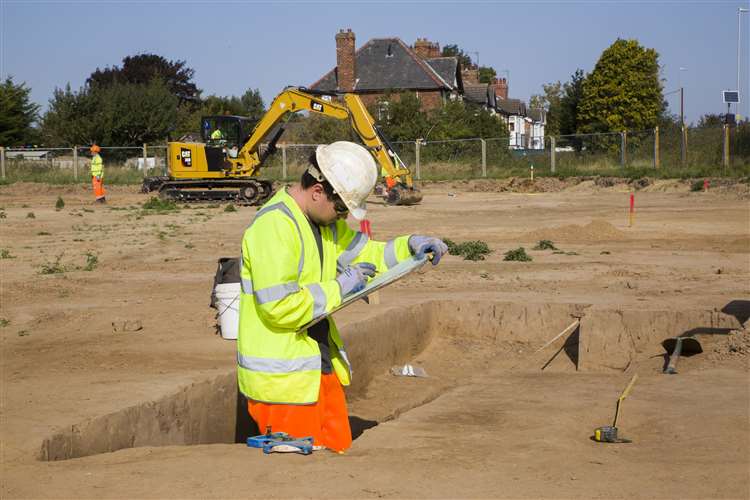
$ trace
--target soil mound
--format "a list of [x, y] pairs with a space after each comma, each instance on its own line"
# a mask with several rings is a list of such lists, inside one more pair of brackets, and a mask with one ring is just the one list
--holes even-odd
[[750, 354], [750, 331], [746, 330], [733, 330], [714, 344], [712, 351], [709, 353], [708, 358], [713, 361], [721, 361], [729, 359], [747, 359]]
[[608, 222], [600, 219], [596, 219], [585, 225], [569, 225], [552, 228], [545, 228], [529, 232], [523, 235], [524, 239], [533, 240], [539, 240], [546, 239], [554, 241], [570, 242], [593, 241], [603, 241], [622, 240], [627, 239], [627, 235]]

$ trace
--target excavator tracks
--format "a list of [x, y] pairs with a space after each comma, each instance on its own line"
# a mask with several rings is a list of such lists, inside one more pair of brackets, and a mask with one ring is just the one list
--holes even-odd
[[274, 192], [272, 182], [258, 179], [240, 179], [232, 178], [209, 180], [211, 179], [189, 180], [171, 179], [167, 177], [151, 177], [143, 180], [142, 193], [157, 192], [160, 198], [183, 203], [200, 202], [230, 202], [246, 206], [260, 205], [268, 199]]

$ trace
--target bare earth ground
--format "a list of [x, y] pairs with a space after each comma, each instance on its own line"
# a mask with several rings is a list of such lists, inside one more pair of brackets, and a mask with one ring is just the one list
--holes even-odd
[[[94, 206], [85, 188], [20, 184], [0, 187], [0, 247], [13, 257], [0, 260], [2, 337], [1, 498], [386, 497], [553, 497], [750, 498], [750, 395], [747, 330], [703, 340], [705, 353], [682, 361], [679, 376], [661, 375], [662, 357], [647, 359], [638, 369], [640, 379], [625, 404], [619, 427], [632, 444], [606, 445], [590, 441], [592, 428], [610, 423], [615, 401], [631, 373], [543, 372], [525, 361], [511, 338], [490, 346], [482, 337], [444, 332], [414, 362], [427, 368], [430, 379], [378, 376], [362, 397], [350, 401], [351, 413], [382, 422], [359, 436], [347, 454], [264, 455], [241, 444], [144, 447], [56, 462], [37, 461], [42, 440], [61, 428], [173, 393], [180, 387], [232, 370], [235, 344], [216, 336], [214, 313], [207, 305], [217, 258], [237, 254], [240, 236], [256, 209], [201, 206], [167, 214], [139, 216], [134, 207], [146, 199], [133, 188], [108, 187], [109, 206]], [[346, 324], [398, 307], [432, 299], [529, 303], [583, 303], [611, 309], [719, 310], [732, 301], [750, 299], [750, 209], [747, 186], [726, 187], [694, 194], [685, 183], [661, 181], [637, 192], [635, 227], [627, 227], [627, 186], [600, 187], [593, 180], [570, 186], [552, 186], [546, 193], [508, 191], [508, 184], [472, 181], [428, 185], [421, 206], [388, 207], [372, 202], [370, 216], [377, 240], [405, 233], [435, 234], [458, 241], [481, 239], [495, 251], [485, 261], [471, 262], [450, 255], [436, 268], [405, 279], [380, 292], [381, 305], [356, 304], [337, 315], [349, 342], [356, 342], [356, 332], [346, 332]], [[402, 414], [389, 414], [394, 398], [421, 395], [430, 387], [441, 387], [439, 395]], [[504, 251], [524, 245], [534, 262], [503, 262]], [[551, 239], [564, 253], [530, 250], [539, 239]], [[142, 323], [141, 330], [115, 332], [112, 326], [126, 320]], [[84, 271], [87, 252], [99, 258], [94, 271]], [[39, 274], [57, 262], [66, 273]], [[66, 201], [63, 210], [54, 210], [58, 195]], [[514, 191], [532, 191], [523, 182]]]

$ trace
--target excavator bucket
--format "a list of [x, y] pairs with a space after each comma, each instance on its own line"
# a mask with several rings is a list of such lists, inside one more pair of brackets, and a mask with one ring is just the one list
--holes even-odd
[[417, 204], [422, 201], [423, 195], [419, 190], [401, 183], [399, 183], [388, 190], [385, 198], [387, 203], [391, 205], [412, 205]]

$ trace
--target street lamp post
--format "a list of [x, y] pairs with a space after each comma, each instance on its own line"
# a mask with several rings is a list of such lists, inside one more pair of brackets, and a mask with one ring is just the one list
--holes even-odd
[[[747, 13], [750, 9], [738, 7], [738, 27], [737, 58], [737, 87], [738, 97], [741, 94], [740, 89], [740, 76], [741, 54], [741, 13]], [[736, 113], [739, 113], [740, 107], [739, 99], [736, 105]]]

